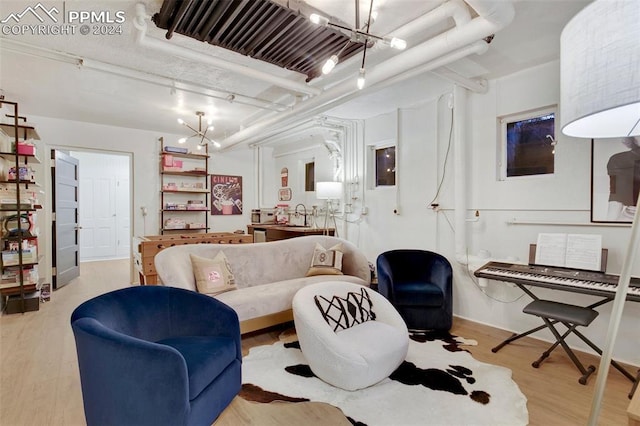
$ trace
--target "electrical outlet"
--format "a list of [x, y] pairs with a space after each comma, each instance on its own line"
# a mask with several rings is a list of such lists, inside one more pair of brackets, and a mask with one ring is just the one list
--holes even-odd
[[361, 209], [361, 215], [367, 215], [369, 211], [368, 207], [367, 206], [363, 206]]

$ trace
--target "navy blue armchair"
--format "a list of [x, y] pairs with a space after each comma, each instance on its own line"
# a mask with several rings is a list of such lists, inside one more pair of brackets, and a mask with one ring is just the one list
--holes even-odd
[[70, 318], [76, 344], [86, 421], [88, 425], [210, 425], [239, 392], [241, 385], [241, 366], [242, 358], [238, 317], [234, 310], [216, 299], [187, 290], [161, 286], [137, 286], [110, 292], [87, 301], [76, 308]]
[[404, 319], [410, 331], [443, 330], [449, 330], [452, 325], [452, 267], [448, 260], [439, 254], [428, 251], [409, 249], [400, 249], [384, 252], [377, 257], [378, 291], [390, 301]]

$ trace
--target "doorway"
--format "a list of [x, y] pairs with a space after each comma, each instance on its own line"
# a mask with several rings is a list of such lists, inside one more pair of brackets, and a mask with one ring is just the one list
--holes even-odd
[[80, 262], [129, 258], [130, 254], [131, 228], [131, 211], [130, 182], [131, 158], [129, 154], [110, 153], [93, 151], [70, 151], [70, 155], [80, 161], [79, 175], [79, 218], [80, 234], [79, 238]]

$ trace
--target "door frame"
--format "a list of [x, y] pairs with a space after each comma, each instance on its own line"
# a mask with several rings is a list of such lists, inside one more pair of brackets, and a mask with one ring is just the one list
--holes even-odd
[[[56, 144], [47, 144], [42, 149], [47, 153], [41, 160], [43, 164], [44, 182], [45, 182], [44, 195], [45, 202], [44, 207], [44, 223], [40, 222], [41, 226], [40, 233], [44, 236], [43, 241], [46, 248], [45, 257], [41, 263], [42, 269], [40, 272], [41, 277], [47, 278], [45, 282], [52, 282], [52, 235], [51, 226], [52, 222], [53, 194], [52, 181], [50, 174], [52, 165], [49, 153], [52, 150], [59, 150], [68, 153], [72, 151], [83, 151], [101, 154], [118, 155], [123, 155], [129, 157], [129, 237], [132, 242], [134, 231], [134, 174], [134, 159], [133, 152], [104, 149], [94, 149], [75, 146]], [[132, 262], [132, 252], [133, 248], [130, 243], [130, 272], [132, 283], [134, 278], [134, 270]]]

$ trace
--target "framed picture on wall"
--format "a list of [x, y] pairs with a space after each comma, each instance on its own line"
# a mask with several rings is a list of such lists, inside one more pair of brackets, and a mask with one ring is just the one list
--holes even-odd
[[628, 137], [627, 138], [605, 139], [592, 139], [591, 171], [591, 221], [605, 223], [631, 223], [635, 212], [638, 195], [640, 191], [640, 138]]
[[211, 175], [211, 215], [242, 215], [242, 176], [216, 175]]

